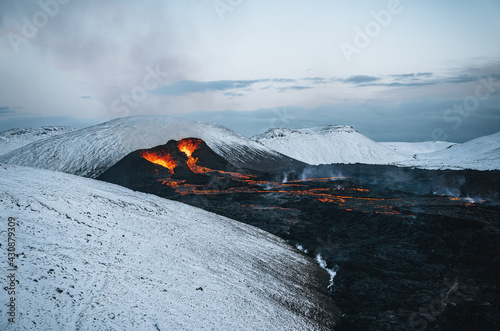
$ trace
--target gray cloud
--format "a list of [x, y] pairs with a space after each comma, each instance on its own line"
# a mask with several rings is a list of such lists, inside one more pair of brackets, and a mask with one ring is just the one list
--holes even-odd
[[346, 83], [361, 84], [374, 82], [380, 80], [380, 78], [371, 76], [361, 75], [355, 75], [357, 76], [352, 76], [346, 79], [343, 79], [342, 82]]
[[[406, 75], [393, 75], [390, 77], [398, 77], [391, 82], [385, 82], [361, 83], [357, 85], [360, 87], [376, 86], [391, 87], [410, 87], [427, 86], [447, 84], [463, 84], [467, 83], [476, 82], [483, 76], [474, 76], [466, 74], [456, 76], [444, 78], [436, 78], [425, 80], [416, 79], [408, 80]], [[494, 81], [500, 81], [500, 75], [496, 74], [490, 74], [484, 77], [490, 77]], [[434, 76], [431, 74], [423, 77], [429, 77]]]
[[239, 93], [231, 92], [227, 92], [223, 95], [233, 98], [231, 97], [240, 97], [245, 95], [241, 93]]
[[399, 79], [413, 79], [423, 77], [429, 77], [433, 75], [433, 73], [427, 72], [423, 73], [418, 73], [400, 74], [392, 75], [390, 76]]
[[322, 77], [310, 77], [306, 78], [302, 78], [301, 80], [309, 81], [313, 83], [314, 84], [326, 84], [330, 82], [330, 79]]
[[234, 89], [238, 89], [250, 87], [254, 84], [260, 82], [267, 81], [269, 80], [226, 80], [205, 82], [185, 80], [186, 81], [180, 81], [170, 85], [165, 85], [158, 88], [152, 92], [153, 94], [170, 95], [183, 95], [191, 93], [203, 93], [213, 91], [224, 91]]
[[286, 86], [288, 87], [284, 87], [278, 88], [279, 93], [280, 92], [293, 91], [299, 91], [303, 90], [312, 89], [312, 87], [306, 86]]
[[0, 116], [3, 115], [10, 115], [17, 114], [20, 109], [21, 111], [22, 107], [16, 106], [18, 107], [0, 106], [0, 107]]
[[[178, 1], [168, 2], [153, 0], [139, 5], [132, 1], [109, 0], [104, 2], [95, 0], [79, 1], [73, 0], [64, 5], [60, 5], [57, 14], [49, 19], [48, 23], [39, 29], [35, 37], [28, 39], [28, 45], [20, 44], [19, 51], [24, 52], [30, 47], [36, 47], [44, 57], [50, 58], [59, 71], [76, 73], [85, 87], [81, 94], [85, 97], [88, 93], [103, 106], [104, 116], [116, 116], [111, 109], [112, 102], [135, 87], [141, 84], [147, 74], [146, 67], [154, 68], [159, 65], [163, 71], [169, 73], [168, 78], [164, 79], [163, 84], [184, 79], [198, 69], [190, 60], [188, 56], [176, 49], [174, 44], [179, 40], [174, 24], [169, 17], [172, 8], [185, 7], [192, 5], [191, 1], [182, 2]], [[37, 1], [25, 1], [1, 0], [0, 15], [6, 29], [20, 35], [24, 17], [31, 19], [33, 14], [42, 10]], [[7, 51], [13, 52], [12, 46], [8, 45]], [[4, 43], [9, 43], [6, 37]]]
[[[260, 88], [261, 90], [275, 87], [280, 93], [289, 90], [301, 90], [310, 89], [313, 87], [305, 86], [280, 86], [284, 84], [297, 83], [297, 79], [275, 78], [265, 78], [267, 79], [249, 80], [226, 80], [202, 82], [203, 81], [193, 81], [189, 80], [179, 81], [173, 84], [161, 86], [153, 91], [152, 92], [153, 94], [164, 95], [184, 95], [192, 93], [202, 93], [218, 91], [236, 90], [247, 89], [258, 83], [275, 83], [275, 85], [270, 85]], [[242, 96], [242, 94], [234, 92], [231, 94], [225, 93], [225, 95], [234, 96]]]

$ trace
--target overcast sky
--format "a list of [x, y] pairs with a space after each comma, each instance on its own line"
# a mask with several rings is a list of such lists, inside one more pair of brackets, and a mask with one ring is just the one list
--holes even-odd
[[500, 131], [500, 0], [494, 0], [393, 0], [347, 1], [325, 0], [150, 0], [140, 1], [118, 0], [0, 0], [0, 131], [15, 127], [47, 125], [70, 125], [81, 127], [117, 117], [145, 114], [161, 114], [223, 124], [247, 136], [259, 133], [271, 127], [297, 128], [327, 124], [351, 125], [370, 138], [381, 141], [407, 141], [446, 140], [460, 142]]

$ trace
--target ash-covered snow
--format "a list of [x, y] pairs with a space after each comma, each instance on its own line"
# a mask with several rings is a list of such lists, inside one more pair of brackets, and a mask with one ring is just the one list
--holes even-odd
[[350, 126], [330, 125], [303, 129], [287, 129], [283, 128], [271, 129], [264, 133], [251, 138], [265, 146], [296, 159], [313, 165], [337, 163], [356, 163], [379, 164], [387, 164], [404, 160], [406, 157], [374, 141], [359, 133]]
[[34, 128], [12, 129], [0, 132], [0, 155], [2, 155], [31, 143], [37, 141], [51, 137], [74, 131], [76, 129], [72, 127], [60, 126], [45, 126], [47, 127]]
[[312, 330], [329, 329], [337, 311], [331, 301], [321, 291], [326, 288], [328, 276], [312, 259], [301, 254], [282, 240], [254, 227], [180, 203], [133, 191], [111, 184], [67, 174], [18, 166], [0, 165], [0, 214], [2, 218], [0, 264], [4, 278], [7, 273], [7, 218], [15, 217], [16, 262], [16, 323], [8, 324], [6, 310], [10, 297], [5, 289], [0, 290], [0, 330], [249, 330]]
[[165, 116], [135, 116], [116, 119], [105, 123], [72, 132], [62, 136], [54, 137], [31, 144], [0, 157], [0, 162], [59, 171], [90, 177], [97, 177], [132, 151], [150, 148], [167, 143], [171, 139], [178, 140], [184, 138], [199, 138], [205, 141], [212, 150], [237, 167], [243, 167], [259, 170], [267, 170], [290, 166], [300, 162], [295, 161], [218, 124], [210, 124], [177, 119]]

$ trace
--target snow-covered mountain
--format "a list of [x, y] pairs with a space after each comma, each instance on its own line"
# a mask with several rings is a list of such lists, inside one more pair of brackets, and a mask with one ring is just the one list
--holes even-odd
[[[4, 225], [0, 240], [3, 253], [0, 264], [4, 277], [8, 275], [7, 242], [8, 217], [15, 219], [15, 247], [15, 295], [10, 295], [4, 290], [0, 291], [0, 330], [6, 330], [219, 330], [314, 330], [329, 329], [337, 311], [332, 301], [321, 291], [328, 285], [328, 275], [311, 259], [301, 254], [282, 240], [254, 227], [183, 204], [91, 179], [44, 170], [0, 164], [0, 213]], [[15, 324], [9, 323], [6, 304], [15, 296], [16, 312]]]
[[412, 143], [408, 142], [379, 142], [379, 144], [383, 145], [396, 152], [404, 155], [410, 157], [412, 157], [417, 154], [421, 154], [430, 153], [446, 149], [456, 144], [456, 143], [440, 141], [428, 141], [424, 142], [416, 142]]
[[136, 116], [117, 119], [91, 127], [75, 131], [62, 136], [58, 136], [30, 144], [0, 157], [0, 162], [19, 165], [29, 166], [65, 172], [90, 177], [97, 177], [125, 156], [134, 150], [150, 148], [167, 143], [169, 140], [194, 137], [204, 140], [211, 149], [228, 161], [238, 167], [260, 170], [267, 170], [283, 168], [301, 163], [260, 144], [252, 141], [239, 134], [220, 125], [182, 120], [164, 116]]
[[496, 170], [500, 169], [500, 131], [498, 133], [478, 138], [462, 144], [456, 144], [446, 149], [437, 151], [432, 153], [420, 154], [416, 156], [416, 159], [412, 159], [400, 163], [400, 165], [417, 167], [431, 169], [465, 169], [488, 170]]
[[29, 128], [19, 129], [11, 129], [6, 131], [0, 132], [0, 155], [2, 155], [21, 147], [36, 141], [54, 136], [59, 135], [76, 130], [76, 129], [72, 127], [58, 126], [52, 127]]
[[271, 129], [262, 134], [253, 137], [252, 139], [260, 143], [265, 146], [296, 159], [310, 164], [351, 163], [386, 164], [404, 160], [406, 157], [374, 141], [359, 133], [350, 126], [327, 125], [318, 127], [302, 129], [287, 129], [283, 128]]
[[500, 169], [500, 132], [492, 135], [483, 137], [461, 144], [457, 144], [449, 142], [428, 142], [416, 143], [392, 142], [378, 143], [364, 136], [349, 126], [338, 126], [330, 125], [303, 129], [271, 129], [264, 133], [252, 138], [256, 142], [296, 159], [311, 164], [350, 163], [381, 164], [390, 164], [430, 169], [466, 169], [487, 170]]

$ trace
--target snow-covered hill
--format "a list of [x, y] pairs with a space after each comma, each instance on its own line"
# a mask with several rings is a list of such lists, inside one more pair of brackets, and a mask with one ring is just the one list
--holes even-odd
[[2, 155], [21, 147], [36, 141], [58, 135], [73, 131], [76, 129], [71, 127], [57, 126], [52, 127], [29, 128], [21, 129], [11, 129], [6, 131], [0, 132], [0, 155]]
[[413, 143], [405, 142], [380, 142], [378, 143], [396, 152], [409, 157], [412, 157], [417, 154], [421, 154], [430, 153], [446, 149], [456, 144], [456, 143], [440, 141], [428, 141], [424, 142], [417, 142]]
[[0, 157], [0, 162], [60, 171], [90, 177], [97, 177], [129, 153], [135, 150], [149, 148], [167, 143], [169, 140], [194, 137], [204, 140], [211, 149], [237, 167], [244, 167], [257, 170], [267, 170], [281, 168], [300, 163], [260, 144], [254, 142], [237, 133], [217, 124], [209, 124], [184, 120], [163, 116], [136, 116], [117, 119], [101, 124], [30, 144]]
[[15, 324], [8, 323], [7, 305], [11, 297], [6, 290], [0, 290], [0, 330], [6, 330], [311, 330], [326, 329], [325, 320], [334, 320], [335, 305], [321, 292], [328, 282], [328, 276], [313, 260], [301, 254], [282, 240], [261, 230], [193, 207], [95, 180], [44, 170], [15, 166], [0, 165], [0, 214], [2, 219], [0, 264], [4, 282], [8, 272], [7, 240], [8, 218], [15, 218], [15, 263], [15, 295], [16, 313]]
[[379, 144], [359, 133], [350, 126], [343, 126], [330, 125], [311, 128], [294, 130], [281, 128], [275, 129], [271, 129], [264, 133], [251, 138], [265, 146], [296, 159], [310, 164], [351, 163], [386, 164], [404, 160], [406, 157], [386, 147]]
[[400, 165], [417, 167], [431, 169], [464, 169], [491, 170], [500, 169], [500, 131], [498, 133], [478, 138], [462, 144], [458, 144], [454, 145], [449, 148], [431, 153], [417, 155], [416, 159], [412, 159], [407, 161], [401, 162]]

